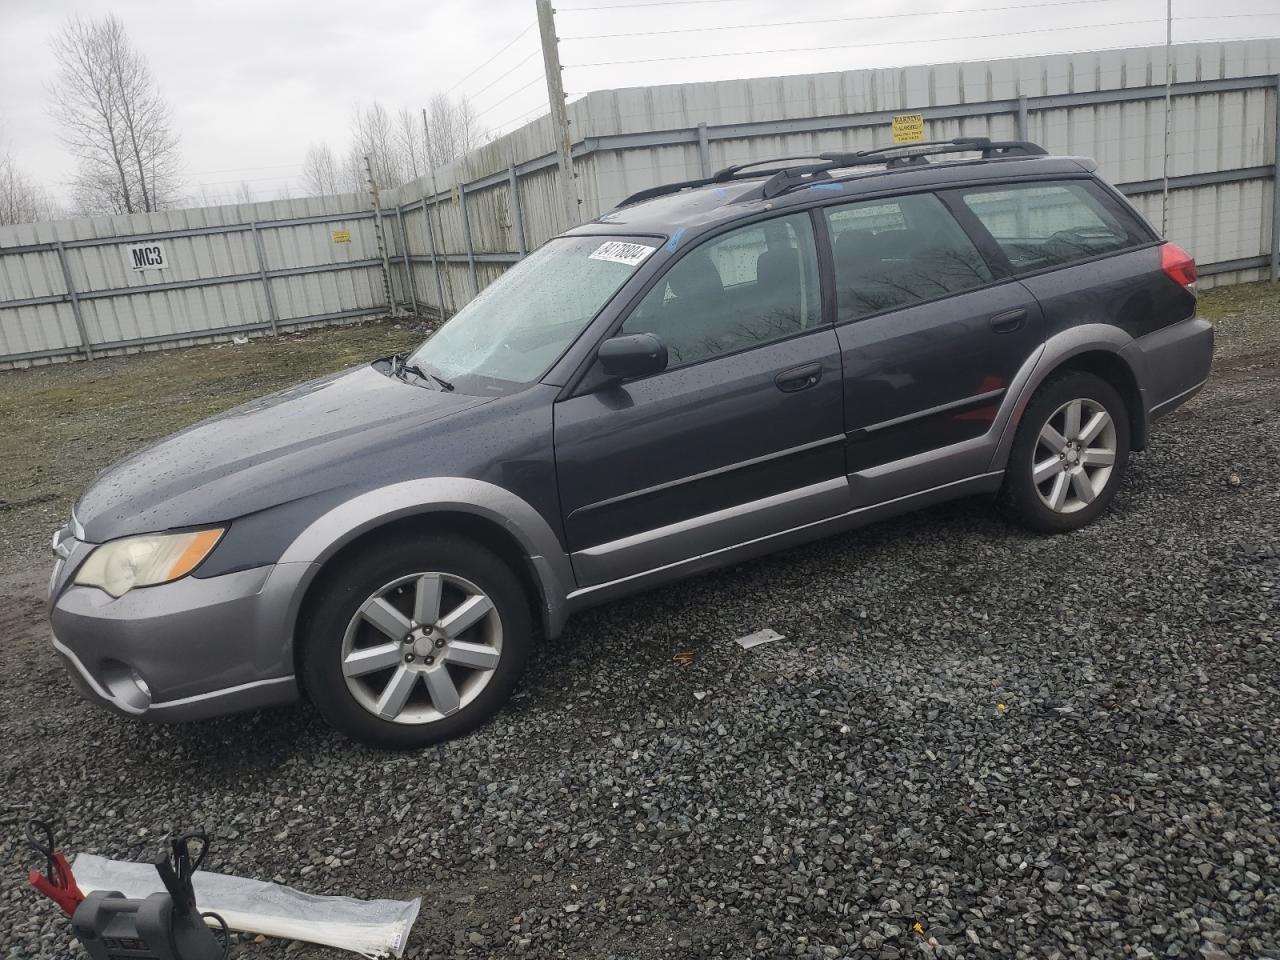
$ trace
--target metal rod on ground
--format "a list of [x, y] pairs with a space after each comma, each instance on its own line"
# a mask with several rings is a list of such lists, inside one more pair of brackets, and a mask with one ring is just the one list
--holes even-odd
[[479, 286], [475, 256], [467, 209], [465, 184], [458, 184], [458, 193], [463, 225], [467, 256], [472, 284], [472, 296], [479, 295]]
[[266, 257], [257, 222], [250, 223], [250, 228], [256, 253], [258, 267], [262, 282], [272, 336], [277, 336], [279, 332], [279, 318], [274, 299], [273, 293], [267, 271]]
[[697, 127], [698, 147], [701, 176], [708, 179], [712, 174], [709, 152], [709, 144], [706, 122], [699, 122]]
[[93, 350], [83, 317], [78, 294], [72, 280], [63, 242], [57, 240], [56, 248], [67, 293], [71, 301], [74, 319], [81, 342], [81, 348], [87, 360], [94, 359]]
[[516, 167], [511, 165], [508, 172], [509, 206], [511, 217], [511, 232], [515, 242], [516, 251], [522, 256], [527, 255], [527, 247], [524, 231], [523, 218]]
[[1276, 109], [1273, 177], [1273, 198], [1271, 227], [1270, 268], [1270, 278], [1272, 282], [1280, 281], [1280, 75], [1276, 75], [1275, 104]]
[[393, 295], [389, 259], [384, 234], [379, 189], [373, 174], [371, 159], [367, 153], [364, 158], [374, 217], [375, 235], [379, 258], [382, 265], [382, 276], [388, 313], [393, 316], [397, 310]]
[[559, 184], [568, 226], [575, 226], [581, 223], [580, 205], [572, 159], [572, 143], [558, 47], [558, 38], [555, 31], [554, 12], [550, 0], [536, 0], [538, 20], [551, 116], [557, 129], [556, 139], [559, 175]]
[[402, 259], [406, 281], [406, 288], [409, 293], [412, 312], [415, 316], [419, 316], [419, 305], [415, 279], [410, 261], [408, 235], [406, 231], [402, 207], [396, 206], [396, 212], [400, 235]]
[[[431, 194], [429, 198], [424, 197], [423, 208], [439, 302], [439, 316], [443, 321], [447, 312], [439, 256], [444, 253], [443, 228], [441, 230], [441, 242], [437, 248], [432, 219], [432, 208], [435, 204], [433, 199], [437, 194], [437, 187], [431, 153], [431, 142], [426, 109], [421, 110], [426, 151], [425, 161], [428, 171]], [[444, 267], [447, 276], [447, 260]], [[450, 282], [450, 295], [453, 289]]]
[[1172, 33], [1172, 0], [1167, 0], [1166, 33], [1165, 95], [1164, 100], [1165, 112], [1163, 152], [1162, 222], [1161, 235], [1167, 238], [1168, 229], [1169, 191], [1168, 187], [1170, 147], [1173, 64]]

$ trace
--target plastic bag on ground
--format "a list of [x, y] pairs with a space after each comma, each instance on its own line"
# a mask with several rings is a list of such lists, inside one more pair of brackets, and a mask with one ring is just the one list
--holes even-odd
[[[217, 912], [232, 930], [325, 945], [356, 952], [368, 958], [401, 957], [420, 906], [420, 901], [362, 900], [337, 896], [314, 896], [270, 882], [200, 871], [192, 876], [198, 910]], [[152, 864], [112, 860], [89, 854], [76, 855], [72, 869], [80, 889], [86, 894], [95, 890], [118, 891], [130, 899], [142, 899], [165, 888]]]

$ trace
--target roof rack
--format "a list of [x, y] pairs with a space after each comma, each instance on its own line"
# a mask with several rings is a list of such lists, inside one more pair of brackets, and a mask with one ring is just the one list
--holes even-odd
[[[814, 155], [801, 155], [754, 161], [725, 167], [709, 177], [666, 184], [642, 190], [627, 197], [617, 206], [622, 207], [688, 189], [746, 179], [768, 177], [761, 190], [764, 199], [771, 199], [798, 187], [820, 180], [830, 179], [830, 170], [883, 162], [889, 170], [926, 164], [929, 156], [979, 151], [982, 160], [1046, 156], [1048, 151], [1035, 143], [1020, 140], [994, 141], [985, 137], [966, 137], [946, 140], [926, 141], [851, 152], [831, 152]], [[819, 161], [800, 164], [794, 161]], [[754, 169], [768, 165], [767, 169]]]
[[816, 180], [830, 179], [829, 170], [883, 162], [887, 170], [926, 165], [930, 156], [960, 153], [979, 152], [982, 160], [1047, 156], [1048, 152], [1037, 144], [1023, 140], [995, 141], [985, 137], [966, 137], [946, 140], [926, 141], [851, 152], [836, 152], [820, 154], [823, 164], [784, 169], [774, 174], [762, 187], [762, 198], [770, 199]]

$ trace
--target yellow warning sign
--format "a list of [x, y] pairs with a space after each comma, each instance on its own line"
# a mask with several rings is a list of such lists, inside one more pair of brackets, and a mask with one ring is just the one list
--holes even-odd
[[892, 143], [910, 143], [924, 141], [924, 119], [922, 114], [914, 114], [896, 115], [892, 117]]
[[332, 241], [335, 243], [351, 243], [351, 234], [349, 230], [334, 230], [332, 233]]

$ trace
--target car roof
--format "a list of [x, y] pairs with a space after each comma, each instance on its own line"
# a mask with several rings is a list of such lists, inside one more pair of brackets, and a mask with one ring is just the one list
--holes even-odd
[[703, 183], [617, 207], [588, 223], [567, 231], [567, 235], [602, 234], [671, 236], [677, 233], [692, 235], [730, 221], [750, 218], [764, 211], [805, 208], [824, 201], [855, 199], [889, 193], [1046, 177], [1080, 176], [1094, 172], [1097, 163], [1082, 157], [1031, 156], [975, 160], [951, 160], [896, 167], [850, 167], [849, 172], [801, 185], [776, 197], [766, 198], [761, 191], [772, 172], [744, 176], [719, 183]]

